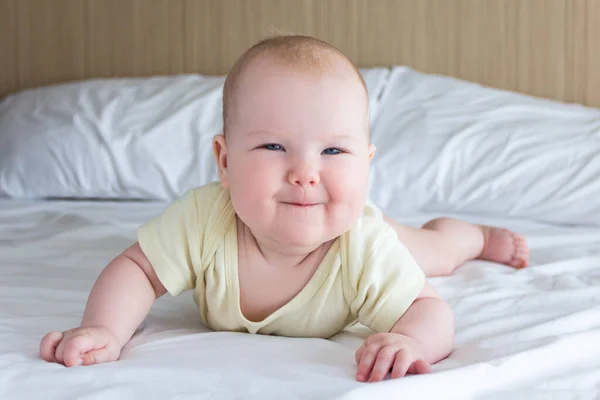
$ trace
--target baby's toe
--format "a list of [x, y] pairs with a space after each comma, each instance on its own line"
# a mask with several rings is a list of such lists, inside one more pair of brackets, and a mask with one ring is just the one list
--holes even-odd
[[509, 264], [516, 268], [524, 268], [528, 266], [529, 252], [528, 246], [525, 238], [519, 234], [513, 233], [513, 241], [515, 249], [515, 252], [511, 261]]

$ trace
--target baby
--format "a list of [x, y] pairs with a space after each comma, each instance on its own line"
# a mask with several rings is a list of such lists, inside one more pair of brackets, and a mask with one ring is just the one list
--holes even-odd
[[325, 42], [305, 36], [281, 36], [262, 41], [244, 53], [232, 68], [224, 87], [224, 132], [212, 141], [221, 183], [212, 183], [190, 191], [169, 206], [163, 214], [139, 228], [138, 241], [109, 263], [92, 288], [80, 327], [64, 332], [50, 332], [41, 340], [40, 351], [44, 360], [69, 366], [94, 364], [117, 360], [122, 349], [148, 313], [154, 301], [167, 292], [174, 296], [192, 289], [203, 323], [215, 331], [234, 331], [287, 336], [329, 338], [357, 320], [374, 331], [356, 352], [357, 381], [380, 381], [391, 371], [391, 378], [430, 372], [430, 365], [448, 356], [453, 346], [453, 316], [450, 308], [424, 277], [447, 275], [467, 260], [478, 258], [504, 263], [519, 268], [527, 265], [528, 251], [524, 238], [507, 230], [443, 218], [429, 222], [419, 229], [403, 226], [387, 218], [367, 199], [369, 166], [376, 149], [369, 142], [369, 103], [365, 84], [356, 67], [339, 51]]

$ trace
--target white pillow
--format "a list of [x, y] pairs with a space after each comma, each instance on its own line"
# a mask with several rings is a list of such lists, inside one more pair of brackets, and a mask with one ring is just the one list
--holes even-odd
[[511, 216], [565, 223], [600, 223], [600, 110], [530, 97], [520, 94], [485, 87], [452, 78], [423, 74], [404, 67], [393, 68], [382, 97], [372, 131], [372, 140], [378, 149], [373, 160], [371, 187], [373, 200], [393, 216], [419, 211], [479, 213], [490, 215]]
[[[172, 199], [181, 195], [188, 189], [217, 179], [216, 168], [212, 152], [212, 137], [222, 130], [222, 89], [225, 77], [186, 76], [127, 79], [101, 79], [46, 87], [22, 92], [9, 97], [0, 104], [0, 195], [21, 198], [70, 197], [138, 199]], [[377, 111], [377, 100], [389, 73], [388, 68], [361, 69], [369, 90], [373, 119]]]
[[7, 98], [0, 106], [0, 195], [22, 198], [65, 197], [165, 199], [182, 192], [191, 180], [205, 181], [214, 177], [214, 167], [210, 161], [212, 136], [220, 129], [221, 91], [223, 79], [194, 76], [133, 79], [96, 80], [40, 88], [22, 92]]
[[[212, 137], [222, 131], [222, 88], [225, 78], [194, 75], [125, 79], [100, 79], [45, 87], [26, 91], [7, 97], [0, 105], [0, 196], [19, 198], [73, 197], [82, 198], [157, 199], [168, 200], [181, 196], [187, 189], [217, 180], [216, 167], [212, 151]], [[383, 68], [361, 69], [369, 90], [373, 119], [376, 115], [378, 99], [390, 71]]]

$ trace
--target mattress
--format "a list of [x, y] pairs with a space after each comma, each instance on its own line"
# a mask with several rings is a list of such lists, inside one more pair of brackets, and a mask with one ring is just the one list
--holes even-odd
[[[542, 399], [593, 399], [600, 387], [600, 227], [577, 225], [553, 225], [524, 220], [467, 215], [459, 216], [473, 222], [506, 226], [525, 234], [531, 247], [531, 267], [520, 271], [489, 262], [477, 261], [467, 262], [451, 276], [429, 280], [453, 306], [456, 328], [453, 354], [436, 365], [430, 375], [412, 376], [373, 384], [356, 382], [354, 353], [368, 332], [358, 325], [330, 339], [304, 339], [209, 331], [202, 327], [191, 295], [160, 298], [117, 362], [84, 367], [69, 368], [43, 361], [38, 354], [40, 338], [49, 331], [78, 327], [91, 286], [104, 266], [135, 239], [135, 229], [143, 222], [161, 212], [167, 204], [150, 202], [32, 201], [0, 200], [0, 399], [115, 399], [119, 398], [136, 399], [375, 399], [379, 398]], [[414, 227], [437, 215], [419, 214], [397, 219]]]

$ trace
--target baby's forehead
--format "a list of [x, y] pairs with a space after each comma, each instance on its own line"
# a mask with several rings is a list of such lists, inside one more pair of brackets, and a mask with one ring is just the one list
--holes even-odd
[[343, 81], [327, 83], [319, 82], [314, 83], [311, 77], [288, 75], [279, 79], [268, 79], [264, 81], [259, 77], [236, 94], [237, 100], [230, 131], [248, 133], [257, 131], [272, 134], [262, 135], [274, 138], [303, 137], [308, 134], [312, 138], [331, 139], [340, 136], [364, 136], [368, 128], [368, 105], [361, 93], [358, 85], [348, 88]]
[[360, 113], [361, 108], [368, 117], [369, 100], [366, 89], [361, 78], [357, 77], [352, 68], [337, 60], [330, 60], [317, 68], [281, 60], [265, 57], [253, 61], [239, 78], [233, 98], [234, 109], [244, 108], [244, 116], [249, 112], [255, 112], [257, 108], [269, 108], [272, 112], [279, 108], [297, 107], [308, 112], [312, 109], [314, 114], [315, 110], [310, 103], [324, 103], [321, 112], [329, 112], [332, 108], [337, 109], [350, 107], [354, 110], [350, 114]]
[[241, 78], [235, 94], [237, 107], [244, 106], [245, 110], [254, 110], [258, 107], [270, 107], [272, 112], [283, 107], [297, 105], [307, 112], [311, 111], [319, 111], [310, 105], [321, 103], [324, 108], [320, 111], [352, 107], [353, 111], [368, 106], [368, 97], [360, 81], [351, 70], [336, 69], [332, 67], [327, 69], [306, 69], [294, 64], [288, 64], [270, 60], [259, 60], [247, 69]]

